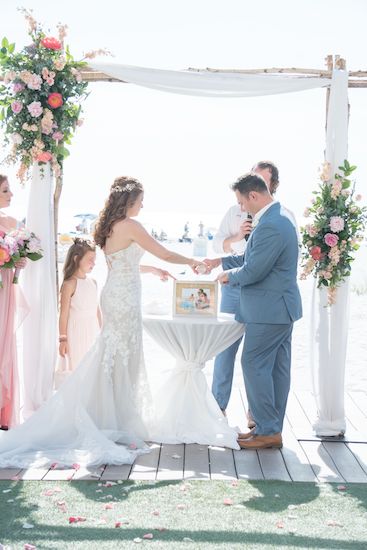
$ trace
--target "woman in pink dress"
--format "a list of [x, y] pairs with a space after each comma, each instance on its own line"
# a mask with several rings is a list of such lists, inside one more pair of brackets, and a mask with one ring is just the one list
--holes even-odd
[[[5, 430], [19, 423], [19, 388], [17, 362], [16, 337], [16, 295], [18, 291], [18, 287], [13, 282], [14, 271], [11, 269], [1, 269], [3, 288], [0, 288], [0, 429]], [[2, 209], [9, 206], [13, 195], [10, 189], [7, 176], [0, 174], [0, 231], [6, 233], [17, 228], [17, 221], [13, 218], [5, 214]], [[26, 259], [22, 259], [17, 263], [17, 267], [21, 268], [25, 267]]]

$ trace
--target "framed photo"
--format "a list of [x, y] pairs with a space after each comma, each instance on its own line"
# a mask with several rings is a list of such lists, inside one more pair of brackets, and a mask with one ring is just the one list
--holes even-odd
[[173, 311], [173, 316], [217, 317], [218, 284], [216, 281], [175, 281], [174, 284]]

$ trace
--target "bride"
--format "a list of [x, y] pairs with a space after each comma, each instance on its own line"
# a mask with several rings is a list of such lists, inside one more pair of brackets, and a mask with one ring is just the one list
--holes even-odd
[[144, 442], [154, 426], [154, 417], [144, 363], [142, 342], [141, 291], [139, 272], [150, 272], [165, 280], [170, 276], [168, 272], [154, 267], [138, 265], [145, 250], [165, 261], [175, 264], [187, 264], [195, 270], [201, 263], [168, 250], [152, 238], [138, 221], [132, 219], [138, 215], [143, 205], [143, 187], [137, 180], [125, 177], [115, 178], [104, 208], [100, 214], [95, 231], [95, 241], [104, 251], [108, 268], [107, 280], [101, 294], [101, 306], [103, 314], [103, 326], [100, 336], [74, 372], [66, 380], [55, 394], [23, 424], [9, 431], [0, 434], [0, 467], [45, 467], [55, 463], [67, 466], [77, 463], [87, 466], [132, 463], [137, 455], [149, 451]]

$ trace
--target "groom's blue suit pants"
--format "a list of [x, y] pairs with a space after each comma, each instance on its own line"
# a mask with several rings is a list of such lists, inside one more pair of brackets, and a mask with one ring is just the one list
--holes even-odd
[[256, 423], [255, 433], [263, 435], [271, 435], [282, 431], [283, 424], [290, 385], [291, 343], [293, 324], [263, 324], [247, 323], [245, 339], [241, 360], [249, 406]]
[[[236, 355], [243, 336], [222, 352], [216, 356], [214, 364], [213, 380], [212, 385], [212, 392], [220, 408], [224, 410], [227, 406], [229, 401], [231, 392]], [[221, 289], [222, 294], [220, 311], [224, 313], [236, 313], [239, 305], [240, 297], [240, 286], [234, 287], [224, 285]]]

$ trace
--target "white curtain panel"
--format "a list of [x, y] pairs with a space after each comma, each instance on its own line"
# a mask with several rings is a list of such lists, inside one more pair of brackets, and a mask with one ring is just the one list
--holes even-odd
[[330, 85], [330, 78], [325, 78], [302, 76], [294, 76], [278, 74], [259, 74], [219, 73], [204, 71], [178, 71], [146, 68], [109, 63], [90, 63], [90, 67], [122, 81], [166, 92], [199, 96], [216, 97], [244, 97], [268, 95], [293, 92], [323, 87]]
[[[349, 315], [349, 279], [337, 289], [337, 303], [327, 308], [327, 293], [325, 289], [314, 290], [311, 309], [310, 344], [311, 369], [318, 414], [314, 427], [316, 434], [320, 436], [336, 436], [345, 432], [346, 426], [344, 408], [344, 389], [345, 369]], [[338, 171], [338, 166], [342, 164], [347, 157], [348, 141], [348, 73], [344, 70], [333, 70], [327, 125], [325, 160], [331, 164], [333, 174]]]
[[41, 406], [44, 401], [52, 394], [54, 369], [56, 360], [56, 339], [57, 315], [54, 232], [53, 195], [54, 187], [49, 164], [45, 165], [41, 169], [37, 162], [33, 167], [33, 171], [26, 222], [26, 227], [40, 238], [44, 254], [42, 259], [35, 262], [29, 261], [23, 277], [23, 289], [30, 308], [30, 313], [25, 320], [23, 327], [23, 392], [24, 396], [23, 417], [26, 418]]

